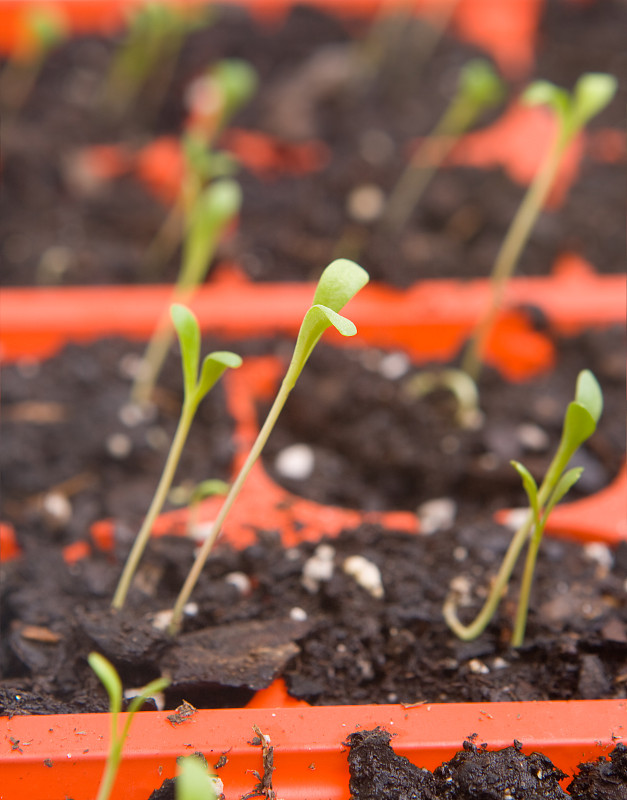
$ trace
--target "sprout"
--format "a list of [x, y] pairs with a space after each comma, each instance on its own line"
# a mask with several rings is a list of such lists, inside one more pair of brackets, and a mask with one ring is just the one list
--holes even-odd
[[179, 626], [183, 611], [227, 516], [252, 467], [259, 457], [285, 403], [311, 353], [325, 330], [333, 326], [344, 336], [353, 336], [356, 332], [355, 325], [348, 319], [338, 313], [346, 304], [369, 280], [367, 272], [356, 263], [343, 259], [337, 259], [327, 266], [320, 277], [311, 306], [303, 318], [290, 364], [272, 406], [252, 448], [233, 484], [210, 531], [199, 552], [175, 604], [169, 633], [175, 633]]
[[[183, 247], [182, 264], [173, 293], [173, 303], [188, 303], [195, 290], [205, 278], [220, 240], [225, 230], [239, 212], [242, 199], [240, 186], [234, 181], [225, 179], [211, 184], [198, 195], [189, 215]], [[161, 317], [148, 345], [131, 392], [131, 399], [138, 404], [147, 404], [170, 347], [173, 337], [169, 316], [166, 311]]]
[[476, 384], [468, 374], [461, 370], [450, 368], [439, 371], [424, 371], [413, 376], [406, 384], [406, 390], [411, 397], [418, 399], [440, 388], [450, 390], [455, 400], [456, 406], [455, 420], [459, 427], [466, 430], [475, 430], [481, 427], [483, 420], [483, 415], [479, 407], [479, 394]]
[[504, 85], [488, 61], [481, 59], [472, 59], [465, 65], [460, 74], [456, 93], [434, 130], [415, 153], [389, 196], [381, 222], [392, 233], [397, 234], [405, 225], [424, 191], [462, 134], [470, 128], [484, 111], [500, 103], [504, 95]]
[[199, 403], [217, 382], [227, 368], [238, 368], [242, 362], [240, 356], [227, 351], [214, 352], [206, 356], [199, 369], [200, 355], [200, 332], [197, 320], [191, 311], [184, 306], [176, 304], [171, 307], [170, 312], [180, 343], [184, 388], [184, 398], [179, 421], [161, 478], [149, 509], [129, 555], [112, 602], [112, 607], [119, 610], [123, 607], [132, 579], [150, 537], [152, 527], [165, 502]]
[[463, 360], [462, 368], [476, 380], [479, 374], [485, 343], [502, 302], [507, 282], [514, 272], [516, 265], [553, 183], [566, 148], [592, 117], [599, 113], [612, 99], [616, 91], [617, 81], [613, 76], [599, 73], [588, 73], [580, 77], [572, 94], [546, 81], [533, 82], [523, 93], [522, 100], [530, 105], [544, 104], [553, 109], [557, 122], [557, 132], [553, 143], [543, 163], [529, 187], [507, 232], [495, 261], [491, 275], [492, 292], [489, 305], [476, 327]]
[[125, 722], [122, 730], [118, 733], [118, 718], [122, 708], [122, 687], [120, 679], [114, 667], [108, 660], [98, 653], [93, 652], [88, 655], [88, 663], [106, 689], [109, 699], [111, 718], [111, 738], [107, 760], [96, 800], [108, 800], [112, 792], [122, 755], [122, 750], [129, 731], [135, 713], [149, 697], [164, 690], [170, 683], [168, 679], [160, 678], [151, 682], [141, 691], [140, 695], [134, 698], [129, 705]]
[[460, 639], [467, 640], [477, 638], [485, 629], [493, 617], [525, 542], [529, 543], [511, 644], [515, 647], [521, 646], [524, 638], [532, 580], [539, 547], [551, 511], [581, 476], [582, 467], [567, 469], [568, 463], [579, 447], [594, 433], [603, 408], [603, 399], [600, 387], [594, 375], [588, 370], [583, 370], [578, 376], [574, 401], [569, 404], [565, 416], [561, 439], [556, 453], [539, 488], [529, 471], [520, 462], [511, 462], [521, 477], [523, 485], [529, 499], [530, 509], [525, 521], [514, 536], [484, 606], [470, 625], [463, 625], [457, 617], [455, 593], [450, 594], [444, 605], [444, 614], [447, 624]]
[[221, 792], [222, 781], [214, 775], [209, 774], [206, 759], [199, 754], [195, 754], [177, 759], [177, 776], [175, 784], [175, 794], [176, 800], [216, 800]]

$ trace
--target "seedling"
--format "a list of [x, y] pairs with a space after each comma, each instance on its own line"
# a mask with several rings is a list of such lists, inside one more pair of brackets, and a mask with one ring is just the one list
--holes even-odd
[[206, 761], [199, 753], [177, 759], [177, 777], [175, 783], [175, 794], [176, 800], [216, 800], [221, 793], [222, 783], [220, 779], [208, 773], [208, 766]]
[[578, 376], [574, 401], [569, 404], [566, 413], [560, 442], [556, 453], [539, 488], [529, 471], [520, 462], [511, 462], [521, 477], [523, 485], [529, 499], [530, 509], [524, 522], [514, 536], [484, 606], [471, 624], [465, 625], [459, 621], [456, 610], [457, 598], [454, 593], [450, 594], [444, 605], [444, 616], [448, 625], [459, 638], [467, 641], [477, 638], [485, 629], [493, 617], [524, 545], [529, 543], [514, 628], [511, 641], [513, 647], [521, 646], [524, 638], [532, 580], [540, 543], [551, 511], [580, 477], [583, 468], [578, 467], [567, 469], [568, 464], [579, 447], [594, 433], [603, 408], [603, 396], [597, 380], [589, 370], [583, 370]]
[[450, 368], [439, 371], [423, 371], [410, 378], [406, 385], [406, 391], [413, 398], [420, 398], [438, 389], [445, 389], [451, 392], [456, 403], [455, 421], [461, 429], [474, 430], [481, 426], [483, 419], [483, 415], [479, 407], [479, 396], [476, 384], [464, 371], [458, 369]]
[[553, 111], [557, 124], [556, 135], [544, 161], [528, 189], [509, 228], [498, 253], [491, 274], [491, 296], [489, 305], [476, 328], [463, 359], [462, 368], [476, 380], [479, 376], [486, 340], [501, 306], [507, 282], [513, 274], [517, 263], [550, 190], [567, 147], [591, 119], [607, 106], [616, 92], [617, 82], [613, 76], [600, 73], [586, 73], [579, 78], [572, 93], [543, 80], [532, 83], [522, 95], [522, 101], [530, 105], [546, 105]]
[[[102, 105], [108, 114], [119, 118], [125, 114], [143, 90], [143, 102], [146, 102], [146, 85], [152, 76], [150, 87], [151, 92], [150, 103], [152, 108], [157, 108], [169, 84], [185, 34], [208, 24], [209, 17], [205, 9], [190, 8], [177, 3], [148, 2], [133, 10], [125, 40], [114, 55], [102, 92]], [[159, 81], [153, 79], [158, 75]]]
[[[225, 230], [238, 213], [241, 206], [241, 189], [235, 181], [225, 179], [211, 184], [199, 194], [190, 215], [183, 247], [182, 264], [173, 292], [173, 302], [180, 304], [189, 302], [196, 288], [204, 281], [219, 242]], [[144, 406], [149, 399], [172, 342], [173, 335], [167, 310], [161, 317], [148, 345], [131, 392], [131, 400]]]
[[356, 328], [352, 321], [338, 313], [346, 304], [369, 280], [368, 273], [357, 264], [345, 259], [337, 259], [327, 266], [320, 278], [314, 296], [312, 305], [307, 311], [301, 324], [292, 358], [272, 406], [246, 460], [232, 485], [211, 529], [199, 552], [175, 604], [169, 630], [172, 635], [178, 630], [185, 606], [229, 512], [255, 462], [257, 461], [287, 399], [315, 346], [326, 329], [333, 326], [344, 336], [356, 335]]
[[88, 655], [88, 663], [106, 689], [109, 699], [111, 719], [111, 737], [108, 756], [96, 800], [107, 800], [111, 795], [122, 756], [123, 747], [129, 732], [134, 715], [141, 707], [148, 698], [164, 690], [170, 683], [169, 679], [159, 678], [149, 683], [131, 702], [127, 710], [127, 715], [122, 730], [118, 732], [118, 718], [122, 708], [122, 685], [119, 677], [114, 667], [108, 660], [98, 653], [93, 652]]
[[[229, 484], [224, 481], [216, 479], [208, 479], [196, 485], [191, 491], [187, 491], [183, 486], [173, 490], [170, 495], [170, 501], [188, 506], [188, 513], [187, 532], [188, 536], [192, 537], [197, 526], [199, 515], [201, 502], [209, 497], [228, 494], [229, 488]], [[173, 499], [172, 496], [176, 491], [177, 499]]]
[[66, 21], [54, 8], [31, 8], [26, 13], [25, 26], [28, 39], [25, 53], [17, 56], [6, 64], [2, 72], [0, 84], [0, 106], [4, 112], [18, 114], [27, 100], [36, 82], [47, 57], [51, 51], [68, 37], [68, 29]]
[[504, 84], [489, 62], [482, 59], [473, 59], [466, 64], [460, 74], [456, 93], [442, 117], [431, 134], [416, 151], [388, 198], [381, 220], [383, 226], [392, 234], [398, 234], [406, 224], [413, 210], [430, 182], [463, 133], [469, 129], [484, 111], [499, 104], [505, 95]]
[[198, 323], [192, 312], [184, 306], [175, 304], [169, 309], [180, 343], [184, 388], [184, 398], [180, 418], [161, 478], [149, 509], [129, 555], [112, 602], [112, 607], [119, 610], [123, 607], [132, 579], [150, 537], [152, 526], [166, 499], [197, 409], [201, 401], [217, 382], [227, 368], [238, 368], [242, 362], [240, 356], [227, 351], [214, 352], [205, 357], [200, 368], [200, 331]]

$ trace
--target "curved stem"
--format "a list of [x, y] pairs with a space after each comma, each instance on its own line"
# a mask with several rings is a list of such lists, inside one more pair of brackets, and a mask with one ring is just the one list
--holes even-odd
[[150, 537], [152, 527], [165, 502], [175, 474], [186, 439], [188, 435], [197, 405], [196, 401], [188, 401], [183, 404], [181, 416], [157, 489], [143, 523], [134, 543], [125, 565], [112, 602], [112, 607], [119, 610], [123, 607], [131, 582]]
[[202, 546], [188, 575], [176, 601], [173, 611], [173, 615], [168, 630], [171, 635], [175, 634], [180, 626], [184, 608], [196, 584], [209, 555], [220, 533], [225, 520], [249, 473], [261, 453], [264, 446], [289, 395], [292, 386], [284, 379], [266, 419], [246, 459], [230, 489], [205, 541]]

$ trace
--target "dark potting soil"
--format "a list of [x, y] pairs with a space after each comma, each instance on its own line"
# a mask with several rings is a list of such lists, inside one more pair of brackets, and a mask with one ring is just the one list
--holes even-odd
[[[438, 367], [417, 367], [398, 353], [318, 346], [289, 399], [264, 452], [265, 467], [274, 479], [292, 492], [321, 503], [375, 510], [403, 509], [414, 510], [428, 501], [444, 498], [454, 502], [458, 513], [483, 514], [490, 510], [526, 504], [520, 478], [510, 464], [511, 459], [522, 461], [540, 482], [557, 447], [567, 404], [573, 399], [578, 371], [591, 368], [605, 393], [605, 409], [596, 432], [574, 457], [573, 464], [584, 466], [584, 473], [573, 491], [572, 498], [597, 491], [614, 479], [624, 460], [625, 333], [616, 327], [558, 342], [556, 370], [522, 384], [510, 384], [495, 372], [486, 369], [479, 379], [480, 407], [485, 420], [479, 429], [462, 429], [455, 421], [457, 406], [452, 393], [442, 388], [419, 399], [412, 395], [411, 380], [425, 370]], [[303, 473], [292, 478], [289, 455], [305, 449]]]
[[386, 730], [378, 729], [353, 733], [348, 738], [351, 800], [493, 800], [509, 797], [513, 800], [559, 800], [569, 797], [579, 800], [623, 800], [627, 795], [627, 748], [619, 743], [606, 759], [579, 765], [577, 774], [567, 787], [569, 795], [561, 787], [559, 782], [567, 777], [545, 756], [538, 753], [523, 755], [521, 742], [494, 753], [475, 743], [476, 736], [464, 743], [463, 748], [449, 761], [444, 763], [432, 773], [411, 763], [407, 758], [396, 755], [390, 743], [392, 737]]
[[[152, 121], [145, 120], [139, 104], [136, 116], [114, 125], [93, 107], [115, 42], [91, 37], [69, 41], [53, 53], [19, 122], [5, 128], [3, 139], [3, 186], [0, 236], [7, 284], [100, 283], [171, 280], [177, 272], [178, 254], [161, 270], [147, 271], [143, 256], [166, 214], [165, 208], [129, 176], [94, 187], [77, 179], [71, 158], [82, 145], [120, 141], [137, 148], [162, 133], [178, 134], [182, 126], [184, 86], [208, 64], [222, 57], [245, 57], [257, 68], [261, 79], [258, 94], [232, 124], [269, 132], [289, 141], [320, 139], [329, 147], [330, 163], [314, 175], [292, 177], [279, 175], [268, 183], [243, 169], [244, 204], [237, 236], [223, 244], [219, 256], [236, 258], [254, 280], [298, 280], [316, 278], [325, 264], [340, 253], [361, 261], [375, 279], [403, 286], [427, 277], [487, 275], [524, 190], [499, 171], [447, 167], [429, 187], [404, 235], [391, 237], [351, 216], [347, 205], [364, 187], [387, 193], [400, 174], [411, 141], [430, 132], [452, 94], [461, 65], [480, 51], [446, 33], [419, 72], [415, 64], [426, 29], [419, 20], [407, 25], [402, 40], [394, 45], [395, 56], [370, 83], [344, 79], [355, 42], [367, 34], [365, 22], [337, 20], [311, 8], [295, 7], [282, 24], [260, 30], [243, 9], [223, 9], [208, 29], [189, 35], [161, 113]], [[601, 272], [624, 271], [621, 169], [587, 158], [564, 208], [543, 213], [520, 262], [521, 273], [547, 274], [557, 254], [568, 248], [580, 252]], [[622, 48], [614, 44], [627, 12], [619, 0], [591, 4], [548, 3], [538, 45], [538, 59], [533, 75], [571, 86], [582, 71], [594, 69], [622, 75]], [[621, 93], [593, 127], [623, 126]], [[523, 86], [520, 80], [509, 83], [509, 99]], [[552, 57], [554, 40], [563, 59]], [[497, 110], [482, 121], [483, 126], [496, 118]], [[328, 59], [336, 66], [329, 76]]]

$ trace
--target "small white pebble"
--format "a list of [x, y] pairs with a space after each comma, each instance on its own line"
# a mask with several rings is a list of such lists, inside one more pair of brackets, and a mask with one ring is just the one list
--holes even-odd
[[161, 631], [166, 630], [172, 620], [173, 614], [173, 609], [165, 609], [151, 615], [150, 620], [154, 628]]
[[470, 579], [462, 574], [452, 579], [449, 585], [450, 591], [456, 595], [460, 606], [468, 606], [472, 601], [471, 591], [472, 585]]
[[438, 531], [447, 530], [451, 528], [455, 520], [457, 510], [457, 506], [454, 500], [445, 497], [431, 500], [425, 502], [420, 505], [417, 510], [421, 533], [429, 535]]
[[145, 438], [147, 443], [154, 451], [164, 451], [168, 449], [171, 443], [170, 439], [166, 431], [159, 426], [152, 426], [146, 431]]
[[349, 557], [344, 561], [343, 570], [346, 574], [354, 578], [357, 583], [375, 598], [379, 599], [384, 596], [384, 592], [381, 574], [378, 566], [361, 555], [354, 555]]
[[516, 508], [508, 511], [505, 516], [504, 522], [505, 526], [511, 530], [517, 531], [525, 522], [529, 513], [528, 508]]
[[225, 577], [225, 582], [235, 588], [241, 596], [248, 596], [252, 590], [252, 583], [248, 575], [240, 571], [234, 571], [229, 573]]
[[192, 526], [189, 532], [190, 537], [196, 542], [201, 543], [205, 541], [212, 531], [213, 524], [214, 520], [206, 520], [208, 521], [198, 522]]
[[315, 458], [313, 450], [309, 445], [298, 443], [281, 450], [275, 459], [275, 467], [277, 471], [282, 477], [297, 480], [306, 480], [312, 475], [315, 463]]
[[590, 543], [584, 546], [583, 550], [585, 558], [601, 567], [605, 572], [609, 572], [612, 568], [614, 563], [614, 557], [612, 552], [607, 545], [600, 543]]
[[489, 673], [490, 671], [486, 664], [478, 659], [471, 659], [468, 663], [469, 670], [474, 674], [480, 674], [484, 675]]
[[289, 615], [290, 619], [301, 622], [307, 620], [308, 616], [307, 612], [303, 609], [299, 607], [294, 607], [290, 610]]
[[497, 657], [493, 658], [492, 664], [492, 668], [498, 670], [504, 669], [510, 666], [502, 657]]
[[385, 354], [381, 360], [378, 367], [379, 374], [389, 380], [395, 380], [401, 377], [407, 373], [411, 365], [410, 361], [406, 354], [399, 352]]
[[453, 558], [459, 563], [465, 561], [468, 555], [468, 549], [460, 545], [454, 548], [453, 553]]
[[385, 201], [385, 197], [383, 192], [379, 186], [372, 184], [364, 184], [353, 189], [350, 193], [347, 200], [347, 211], [349, 216], [355, 221], [365, 223], [371, 222], [379, 218], [382, 212]]
[[140, 369], [142, 361], [142, 357], [135, 353], [128, 353], [121, 357], [118, 363], [118, 370], [121, 376], [131, 380], [136, 378]]
[[122, 460], [128, 457], [132, 450], [132, 440], [127, 434], [119, 432], [107, 437], [105, 445], [109, 455], [118, 460]]
[[521, 445], [530, 451], [541, 452], [548, 448], [550, 441], [548, 434], [540, 427], [534, 424], [526, 423], [518, 426], [516, 433], [517, 438]]
[[72, 514], [72, 506], [67, 496], [60, 492], [50, 492], [44, 496], [42, 503], [42, 510], [47, 522], [54, 527], [62, 527], [70, 521]]
[[183, 610], [184, 615], [190, 617], [198, 616], [197, 615], [199, 611], [199, 605], [195, 602], [191, 601], [184, 605]]
[[149, 420], [154, 418], [155, 411], [153, 406], [149, 406], [144, 408], [134, 403], [126, 403], [118, 410], [118, 417], [121, 423], [129, 428], [133, 428]]
[[312, 593], [317, 592], [321, 583], [329, 581], [333, 575], [334, 567], [333, 559], [335, 554], [335, 549], [328, 545], [319, 545], [312, 556], [306, 561], [303, 567], [301, 581], [306, 590]]

